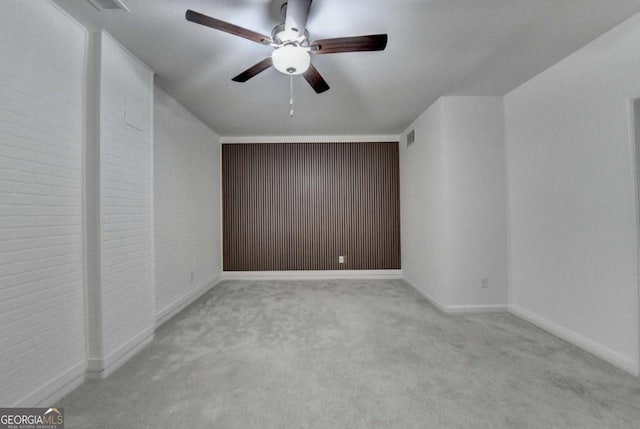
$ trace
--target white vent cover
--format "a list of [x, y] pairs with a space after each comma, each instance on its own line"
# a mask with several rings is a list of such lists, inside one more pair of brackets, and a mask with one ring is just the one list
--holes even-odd
[[415, 129], [413, 129], [407, 134], [406, 139], [406, 145], [407, 147], [414, 143], [415, 141]]
[[109, 11], [114, 12], [116, 11], [129, 12], [129, 8], [120, 0], [86, 0], [99, 11]]

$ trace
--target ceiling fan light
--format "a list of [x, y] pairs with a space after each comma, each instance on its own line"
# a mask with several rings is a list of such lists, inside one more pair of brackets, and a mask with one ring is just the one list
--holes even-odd
[[282, 73], [289, 75], [296, 75], [304, 73], [309, 68], [311, 60], [309, 54], [305, 48], [293, 45], [286, 45], [273, 51], [272, 58], [273, 66]]

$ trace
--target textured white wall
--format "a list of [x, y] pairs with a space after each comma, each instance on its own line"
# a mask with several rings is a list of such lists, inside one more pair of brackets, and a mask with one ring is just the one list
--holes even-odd
[[215, 283], [221, 274], [221, 200], [220, 196], [221, 164], [221, 152], [219, 138], [216, 134], [160, 88], [156, 87], [154, 101], [154, 197], [156, 280], [156, 311], [158, 319], [163, 320], [170, 316]]
[[[442, 97], [423, 114], [405, 132], [415, 129], [416, 142], [407, 148], [403, 141], [400, 146], [402, 241], [403, 275], [446, 311], [484, 310], [507, 308], [507, 251], [503, 100], [497, 97]], [[481, 288], [483, 277], [488, 279], [488, 288]]]
[[83, 280], [82, 171], [84, 66], [86, 34], [82, 28], [47, 1], [1, 1], [0, 6], [0, 405], [5, 406], [31, 406], [57, 397], [82, 380], [86, 364]]
[[640, 14], [609, 32], [507, 95], [505, 99], [510, 211], [511, 272], [512, 300], [515, 311], [603, 357], [633, 372], [638, 371], [638, 267], [633, 144], [630, 137], [629, 99], [640, 95]]
[[152, 333], [155, 320], [155, 304], [153, 274], [153, 72], [126, 50], [118, 44], [106, 33], [102, 33], [101, 41], [100, 100], [100, 239], [101, 273], [102, 337], [104, 366], [109, 366]]

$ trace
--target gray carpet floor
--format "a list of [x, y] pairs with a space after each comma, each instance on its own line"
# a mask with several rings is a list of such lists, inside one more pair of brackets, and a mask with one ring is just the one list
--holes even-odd
[[106, 380], [88, 382], [63, 399], [67, 428], [517, 428], [640, 428], [640, 380], [509, 314], [443, 315], [403, 281], [362, 281], [246, 282], [223, 282], [159, 329], [153, 342]]

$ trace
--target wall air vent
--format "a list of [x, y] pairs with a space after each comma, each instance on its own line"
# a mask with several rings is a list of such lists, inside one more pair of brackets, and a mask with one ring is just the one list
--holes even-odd
[[123, 12], [129, 12], [129, 8], [124, 4], [122, 0], [86, 0], [99, 11], [118, 12], [118, 11]]
[[407, 147], [414, 143], [415, 141], [415, 129], [409, 132], [406, 137], [406, 145]]

